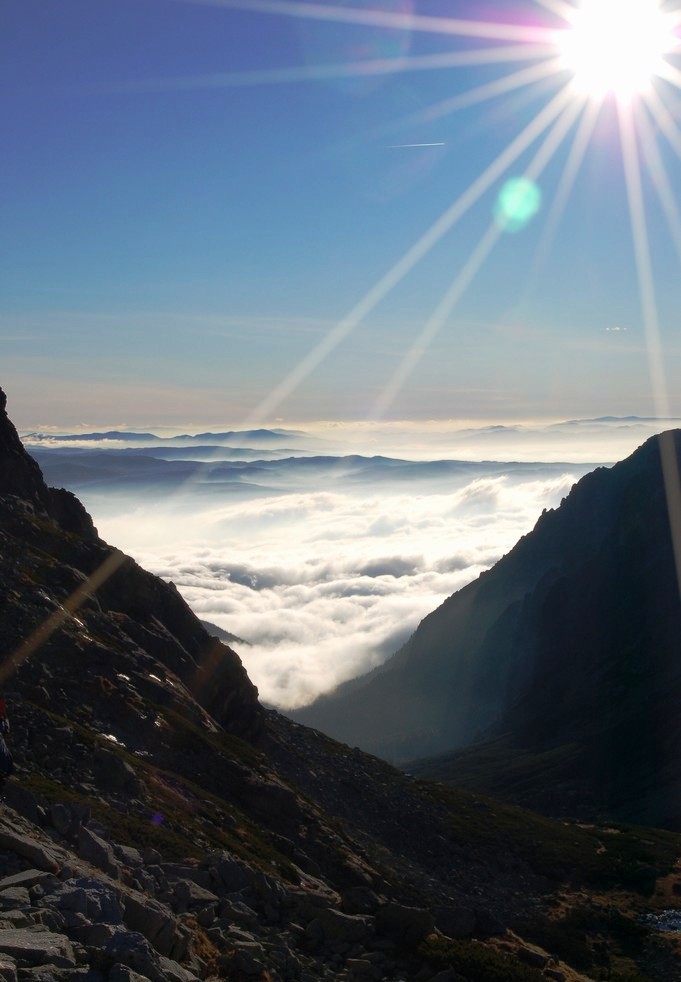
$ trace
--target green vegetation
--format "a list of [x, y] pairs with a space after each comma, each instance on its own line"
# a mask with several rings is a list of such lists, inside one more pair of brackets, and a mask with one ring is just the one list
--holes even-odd
[[544, 977], [538, 969], [524, 965], [512, 957], [497, 951], [478, 942], [455, 941], [433, 937], [423, 943], [419, 952], [437, 971], [451, 968], [460, 973], [470, 982], [540, 982]]
[[593, 902], [579, 904], [564, 912], [563, 916], [555, 918], [534, 918], [519, 922], [514, 925], [520, 934], [532, 942], [553, 953], [577, 969], [589, 971], [597, 967], [606, 968], [613, 957], [624, 957], [636, 960], [643, 954], [643, 950], [650, 933], [647, 927], [613, 906]]
[[621, 825], [607, 828], [584, 827], [574, 823], [550, 819], [530, 811], [451, 786], [423, 782], [423, 793], [447, 805], [450, 813], [449, 825], [453, 839], [476, 850], [483, 858], [492, 861], [502, 855], [523, 864], [536, 873], [558, 881], [580, 882], [603, 887], [619, 887], [634, 890], [644, 895], [652, 894], [656, 878], [671, 872], [681, 851], [681, 835], [661, 830]]
[[[127, 803], [118, 805], [80, 793], [55, 780], [39, 774], [22, 776], [22, 785], [48, 803], [57, 801], [78, 803], [88, 806], [93, 817], [109, 830], [114, 841], [123, 842], [140, 849], [151, 845], [171, 859], [200, 858], [210, 850], [226, 850], [272, 875], [291, 880], [297, 879], [291, 863], [272, 843], [269, 833], [244, 814], [235, 803], [226, 800], [218, 793], [212, 793], [176, 772], [161, 768], [130, 753], [122, 747], [96, 734], [82, 724], [30, 703], [34, 711], [45, 715], [57, 726], [68, 725], [92, 752], [98, 746], [119, 757], [133, 768], [143, 790], [141, 797], [147, 800], [147, 808], [135, 812]], [[262, 755], [247, 743], [228, 733], [205, 730], [166, 707], [156, 707], [169, 723], [168, 734], [169, 742], [177, 751], [181, 747], [204, 753], [215, 763], [217, 748], [226, 759], [252, 765], [262, 760]]]

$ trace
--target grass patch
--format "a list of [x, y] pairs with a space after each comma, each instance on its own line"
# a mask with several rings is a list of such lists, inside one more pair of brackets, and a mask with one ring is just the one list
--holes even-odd
[[450, 968], [461, 974], [470, 982], [540, 982], [545, 976], [537, 969], [524, 965], [512, 957], [477, 942], [455, 941], [433, 937], [424, 942], [420, 948], [420, 954], [437, 971]]
[[582, 827], [576, 824], [548, 818], [522, 808], [446, 785], [422, 782], [422, 792], [448, 806], [450, 832], [453, 840], [474, 849], [484, 859], [492, 863], [502, 855], [519, 861], [538, 874], [559, 882], [567, 880], [605, 887], [624, 887], [648, 896], [653, 893], [656, 878], [671, 873], [681, 852], [681, 835], [661, 830], [620, 825], [606, 829], [595, 827]]
[[523, 937], [556, 955], [575, 968], [586, 971], [603, 969], [615, 957], [624, 957], [635, 962], [641, 957], [650, 934], [647, 927], [613, 906], [591, 903], [576, 905], [565, 912], [563, 917], [552, 919], [534, 919], [517, 923], [515, 927]]

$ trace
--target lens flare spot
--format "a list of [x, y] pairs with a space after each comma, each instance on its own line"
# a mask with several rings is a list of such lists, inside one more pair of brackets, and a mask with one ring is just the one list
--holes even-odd
[[157, 812], [152, 814], [151, 823], [156, 826], [160, 826], [164, 822], [164, 818], [163, 813]]
[[509, 179], [503, 186], [498, 196], [494, 212], [496, 221], [506, 232], [518, 232], [528, 224], [540, 209], [542, 196], [540, 188], [532, 181], [523, 177]]

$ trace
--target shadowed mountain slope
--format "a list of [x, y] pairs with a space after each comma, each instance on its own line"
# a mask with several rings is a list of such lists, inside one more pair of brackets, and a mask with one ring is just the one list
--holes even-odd
[[[491, 569], [449, 599], [423, 621], [406, 645], [387, 664], [295, 714], [297, 719], [386, 758], [400, 761], [443, 753], [442, 757], [415, 767], [420, 774], [465, 781], [471, 786], [492, 789], [555, 812], [609, 813], [643, 821], [681, 824], [681, 658], [681, 608], [660, 452], [662, 439], [678, 476], [679, 431], [649, 440], [627, 460], [584, 477], [556, 510], [545, 512], [530, 533]], [[482, 744], [459, 755], [445, 753], [484, 740]]]

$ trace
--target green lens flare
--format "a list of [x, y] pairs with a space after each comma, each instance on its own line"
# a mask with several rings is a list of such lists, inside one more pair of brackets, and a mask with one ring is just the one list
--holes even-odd
[[495, 206], [494, 213], [497, 223], [507, 232], [518, 232], [526, 226], [538, 212], [541, 206], [542, 193], [539, 187], [533, 182], [526, 178], [514, 178], [507, 181], [501, 189]]

